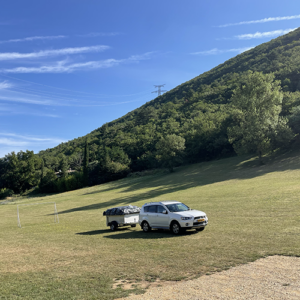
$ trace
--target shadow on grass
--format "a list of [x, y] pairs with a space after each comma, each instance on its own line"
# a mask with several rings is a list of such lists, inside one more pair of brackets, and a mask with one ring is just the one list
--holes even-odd
[[146, 233], [142, 231], [130, 231], [112, 235], [104, 236], [104, 238], [113, 239], [118, 239], [116, 240], [123, 239], [155, 239], [176, 238], [182, 236], [192, 235], [198, 233], [195, 231], [188, 231], [184, 233], [177, 235], [172, 234], [170, 231], [166, 230], [154, 230]]
[[[149, 232], [146, 233], [142, 231], [133, 231], [128, 228], [119, 228], [118, 230], [114, 232], [109, 235], [104, 236], [104, 238], [119, 240], [122, 239], [153, 239], [170, 238], [174, 238], [182, 236], [189, 236], [195, 234], [197, 234], [197, 232], [193, 230], [191, 231], [187, 231], [179, 235], [175, 235], [173, 234], [168, 230], [153, 230]], [[90, 231], [86, 232], [76, 233], [78, 235], [97, 235], [106, 234], [111, 231], [107, 230], [93, 230], [95, 231]]]
[[[110, 230], [108, 226], [107, 229], [101, 230], [96, 230], [84, 232], [76, 233], [78, 235], [95, 235], [104, 234], [112, 231]], [[122, 228], [117, 228], [119, 229], [115, 232], [122, 231], [127, 231], [131, 229], [128, 227], [120, 227]]]
[[[236, 157], [200, 163], [194, 165], [181, 167], [174, 173], [163, 175], [131, 180], [128, 178], [112, 183], [106, 188], [86, 193], [83, 196], [94, 194], [99, 194], [99, 200], [103, 193], [111, 190], [118, 189], [115, 194], [122, 193], [123, 195], [107, 201], [102, 201], [98, 203], [74, 208], [59, 212], [62, 214], [91, 210], [105, 209], [116, 206], [133, 204], [134, 205], [138, 202], [151, 202], [153, 198], [174, 193], [174, 192], [187, 190], [194, 187], [207, 185], [219, 182], [224, 182], [230, 180], [240, 180], [253, 178], [273, 172], [300, 169], [300, 159], [298, 153], [293, 154], [287, 153], [278, 156], [266, 165], [258, 166], [256, 161], [252, 156]], [[173, 200], [166, 196], [164, 200]], [[178, 201], [186, 202], [184, 198]]]
[[108, 228], [107, 230], [96, 230], [85, 232], [75, 233], [78, 235], [89, 235], [87, 236], [93, 235], [97, 235], [104, 234], [108, 232]]

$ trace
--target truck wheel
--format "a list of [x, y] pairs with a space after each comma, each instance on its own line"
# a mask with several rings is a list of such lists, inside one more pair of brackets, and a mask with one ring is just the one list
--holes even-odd
[[151, 231], [151, 227], [149, 226], [148, 222], [144, 221], [142, 224], [142, 228], [144, 232], [148, 232]]
[[202, 227], [200, 228], [196, 228], [196, 231], [199, 232], [204, 230], [205, 228], [206, 227]]
[[178, 222], [173, 222], [171, 225], [171, 230], [173, 234], [178, 235], [180, 233], [181, 229], [181, 228]]
[[115, 221], [111, 222], [110, 228], [112, 232], [113, 231], [117, 230], [118, 226], [118, 223]]

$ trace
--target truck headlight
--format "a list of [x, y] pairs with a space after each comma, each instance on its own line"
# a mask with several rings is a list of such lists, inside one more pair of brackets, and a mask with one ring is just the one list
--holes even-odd
[[191, 217], [181, 217], [181, 220], [191, 220], [193, 218]]

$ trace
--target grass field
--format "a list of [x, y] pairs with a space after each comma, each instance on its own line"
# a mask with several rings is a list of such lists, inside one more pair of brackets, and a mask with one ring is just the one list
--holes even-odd
[[[112, 299], [129, 294], [122, 286], [112, 289], [113, 281], [137, 283], [136, 293], [142, 292], [138, 285], [140, 281], [171, 280], [183, 280], [222, 270], [273, 254], [300, 256], [300, 155], [280, 155], [274, 160], [263, 166], [257, 167], [257, 162], [247, 157], [236, 157], [178, 168], [175, 173], [123, 179], [119, 181], [56, 195], [32, 198], [21, 198], [16, 202], [0, 206], [0, 248], [0, 299]], [[195, 209], [203, 210], [208, 215], [209, 223], [206, 229], [199, 233], [191, 231], [176, 237], [166, 231], [154, 231], [144, 234], [139, 227], [119, 230], [115, 232], [109, 231], [102, 214], [105, 209], [116, 205], [131, 204], [141, 206], [146, 201], [178, 200]], [[47, 202], [56, 201], [60, 224], [53, 223], [53, 206], [40, 205], [20, 208], [22, 228], [18, 228], [16, 204]]]

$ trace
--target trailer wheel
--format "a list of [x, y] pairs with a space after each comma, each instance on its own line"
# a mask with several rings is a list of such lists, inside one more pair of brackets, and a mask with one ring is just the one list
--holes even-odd
[[115, 221], [111, 222], [110, 228], [112, 232], [113, 231], [117, 230], [118, 226], [118, 223]]

